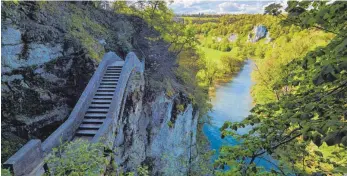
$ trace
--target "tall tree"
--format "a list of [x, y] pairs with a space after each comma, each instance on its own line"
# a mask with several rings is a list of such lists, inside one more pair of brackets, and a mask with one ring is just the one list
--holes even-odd
[[266, 7], [265, 6], [265, 10], [264, 14], [268, 14], [270, 15], [277, 16], [281, 14], [281, 11], [282, 5], [280, 4], [273, 3], [271, 4]]

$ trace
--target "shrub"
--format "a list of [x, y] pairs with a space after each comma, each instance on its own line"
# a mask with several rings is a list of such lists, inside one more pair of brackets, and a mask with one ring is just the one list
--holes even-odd
[[140, 166], [137, 168], [137, 172], [139, 176], [149, 176], [148, 166]]
[[184, 111], [184, 109], [185, 109], [183, 104], [177, 104], [176, 107], [177, 111], [180, 113]]
[[104, 167], [107, 161], [104, 155], [104, 150], [105, 146], [100, 143], [89, 143], [88, 141], [79, 139], [75, 141], [66, 143], [62, 145], [58, 148], [54, 148], [52, 153], [46, 160], [46, 162], [49, 167], [49, 173], [53, 175], [99, 175], [104, 172]]
[[173, 122], [170, 121], [166, 124], [171, 128], [175, 127], [174, 126]]
[[5, 169], [1, 168], [1, 176], [11, 176], [12, 175], [9, 169]]

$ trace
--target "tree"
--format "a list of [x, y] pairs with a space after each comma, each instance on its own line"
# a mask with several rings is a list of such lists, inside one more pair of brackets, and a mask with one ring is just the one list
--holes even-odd
[[264, 14], [268, 14], [270, 15], [277, 16], [281, 14], [281, 11], [282, 5], [280, 4], [273, 3], [271, 4], [266, 7], [265, 6], [265, 10]]
[[226, 66], [227, 72], [227, 73], [232, 74], [239, 70], [240, 66], [241, 68], [242, 62], [242, 61], [238, 59], [236, 59], [230, 56], [222, 56], [221, 59], [222, 64]]

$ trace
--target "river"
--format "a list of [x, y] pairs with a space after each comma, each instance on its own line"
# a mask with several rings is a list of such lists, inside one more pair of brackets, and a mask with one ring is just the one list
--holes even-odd
[[[211, 100], [213, 107], [213, 111], [207, 114], [212, 117], [212, 125], [204, 124], [203, 131], [209, 140], [211, 149], [217, 151], [213, 158], [214, 161], [218, 156], [220, 147], [224, 145], [236, 145], [240, 142], [231, 137], [227, 137], [221, 140], [221, 134], [219, 129], [224, 123], [226, 121], [236, 122], [241, 121], [249, 115], [251, 110], [253, 106], [251, 94], [251, 88], [253, 83], [251, 79], [251, 74], [254, 68], [254, 64], [251, 60], [247, 60], [240, 72], [229, 82], [217, 87], [215, 95]], [[258, 159], [254, 162], [259, 166], [261, 166], [268, 170], [272, 168], [272, 165], [264, 160]], [[240, 134], [247, 132], [251, 127], [246, 127], [237, 131]]]

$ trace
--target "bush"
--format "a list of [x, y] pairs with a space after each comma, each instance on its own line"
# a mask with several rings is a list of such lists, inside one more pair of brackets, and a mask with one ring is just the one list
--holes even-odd
[[137, 168], [137, 172], [139, 176], [149, 176], [148, 166], [140, 166]]
[[1, 168], [1, 176], [11, 176], [12, 175], [9, 169], [5, 169]]
[[173, 128], [174, 125], [173, 122], [170, 121], [166, 124], [171, 128]]
[[62, 145], [58, 148], [54, 148], [52, 154], [47, 158], [46, 162], [49, 168], [49, 173], [52, 175], [99, 175], [104, 172], [104, 167], [107, 161], [104, 155], [104, 150], [105, 146], [100, 143], [89, 143], [88, 141], [79, 139], [75, 141], [66, 143]]
[[176, 108], [179, 113], [182, 113], [184, 110], [185, 109], [183, 104], [180, 104], [176, 105]]

